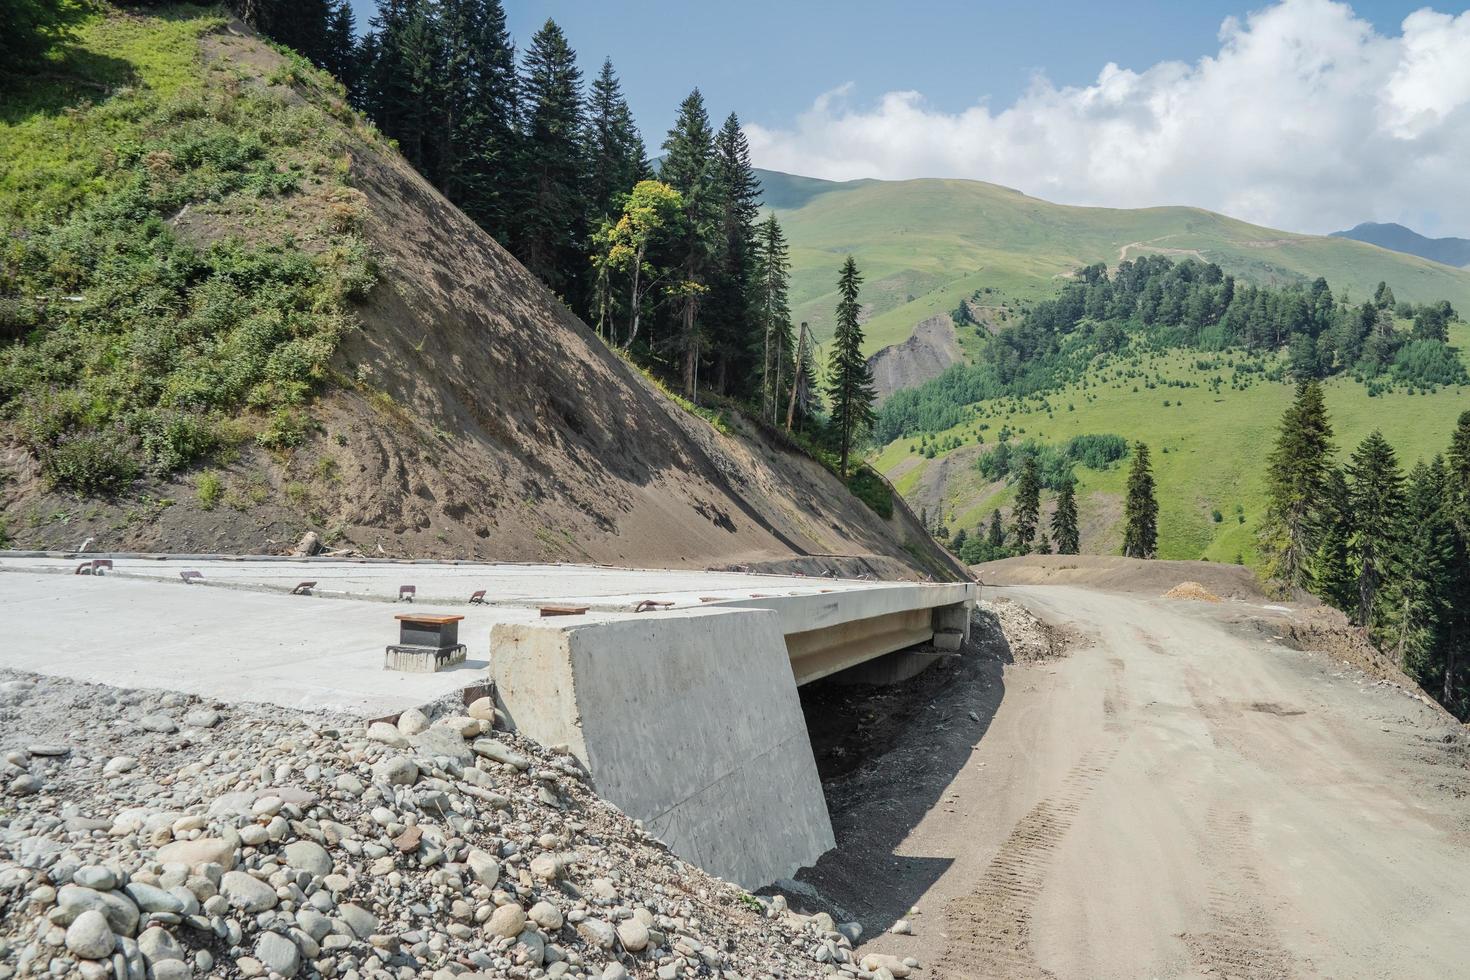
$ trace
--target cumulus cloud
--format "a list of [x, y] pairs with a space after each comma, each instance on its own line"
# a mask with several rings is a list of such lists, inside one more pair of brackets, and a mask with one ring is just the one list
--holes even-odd
[[856, 102], [853, 82], [820, 95], [789, 129], [747, 125], [755, 161], [762, 167], [827, 178], [969, 177], [1001, 183], [1058, 202], [1125, 207], [1180, 203], [1205, 207], [1258, 223], [1311, 232], [1338, 230], [1363, 220], [1400, 221], [1430, 233], [1470, 235], [1470, 11], [1455, 16], [1424, 9], [1407, 16], [1396, 35], [1381, 35], [1346, 4], [1323, 0], [1284, 0], [1242, 19], [1228, 18], [1220, 28], [1218, 53], [1191, 64], [1171, 60], [1137, 71], [1109, 63], [1088, 86], [1059, 87], [1039, 76], [1011, 106], [997, 110], [983, 102], [957, 113], [935, 111], [918, 91], [892, 91], [867, 104]]

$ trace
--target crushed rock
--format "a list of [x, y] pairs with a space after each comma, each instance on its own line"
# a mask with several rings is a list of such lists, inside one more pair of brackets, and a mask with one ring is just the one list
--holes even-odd
[[1223, 601], [1219, 596], [1211, 592], [1198, 582], [1192, 581], [1183, 581], [1163, 594], [1163, 598], [1192, 600], [1216, 603]]

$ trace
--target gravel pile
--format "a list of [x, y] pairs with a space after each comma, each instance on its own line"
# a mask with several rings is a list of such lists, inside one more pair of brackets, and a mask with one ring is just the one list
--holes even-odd
[[0, 977], [79, 977], [85, 980], [185, 980], [190, 977], [340, 978], [344, 980], [449, 980], [453, 977], [747, 978], [904, 977], [918, 964], [855, 952], [859, 928], [789, 911], [783, 899], [759, 899], [684, 862], [590, 790], [575, 758], [497, 730], [489, 700], [405, 713], [394, 725], [252, 705], [228, 707], [191, 698], [0, 672]]

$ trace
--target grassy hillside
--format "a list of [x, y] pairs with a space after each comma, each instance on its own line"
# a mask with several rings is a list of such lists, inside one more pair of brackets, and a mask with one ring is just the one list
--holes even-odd
[[866, 278], [862, 298], [872, 311], [865, 328], [868, 352], [905, 340], [917, 323], [937, 313], [947, 313], [977, 289], [989, 288], [1011, 302], [1048, 297], [1056, 278], [1098, 261], [1114, 268], [1122, 258], [1150, 252], [1215, 261], [1227, 271], [1260, 283], [1283, 284], [1324, 275], [1337, 295], [1365, 300], [1380, 280], [1389, 282], [1399, 299], [1422, 302], [1448, 298], [1458, 309], [1470, 310], [1470, 272], [1345, 239], [1293, 234], [1256, 226], [1198, 208], [1166, 207], [1131, 210], [1055, 205], [997, 185], [965, 180], [860, 181], [835, 183], [761, 171], [769, 205], [776, 210], [791, 243], [793, 316], [809, 322], [820, 339], [830, 336], [836, 271], [845, 253], [854, 253]]
[[210, 7], [94, 5], [44, 72], [16, 81], [0, 100], [0, 518], [0, 545], [69, 550], [88, 540], [92, 550], [282, 552], [313, 529], [332, 547], [368, 555], [582, 561], [643, 565], [800, 567], [899, 577], [958, 573], [906, 510], [870, 487], [861, 500], [817, 459], [738, 418], [709, 420], [687, 411], [606, 346], [526, 269], [424, 180], [345, 100], [339, 84]]
[[[899, 439], [880, 449], [874, 462], [918, 510], [942, 511], [951, 529], [965, 528], [972, 535], [997, 506], [1007, 513], [1014, 493], [1004, 482], [988, 482], [975, 465], [981, 453], [996, 446], [1000, 429], [1008, 426], [1016, 440], [1033, 439], [1058, 446], [1074, 435], [1112, 433], [1151, 445], [1160, 505], [1160, 558], [1255, 561], [1256, 530], [1264, 508], [1264, 461], [1292, 392], [1291, 386], [1248, 375], [1213, 392], [1207, 382], [1218, 374], [1230, 379], [1232, 355], [1209, 355], [1218, 365], [1201, 371], [1199, 351], [1180, 350], [1142, 357], [1142, 378], [1124, 378], [1109, 370], [1035, 400], [999, 399], [976, 404], [974, 419], [938, 434]], [[1398, 451], [1404, 468], [1445, 450], [1458, 415], [1470, 402], [1463, 387], [1444, 387], [1428, 395], [1394, 391], [1369, 398], [1365, 385], [1341, 376], [1324, 383], [1340, 460], [1376, 427]], [[1078, 466], [1078, 500], [1084, 553], [1116, 553], [1119, 547], [1126, 463], [1101, 471]], [[1450, 340], [1470, 366], [1470, 326], [1453, 325]], [[920, 449], [925, 440], [946, 447], [929, 459]], [[1044, 508], [1049, 509], [1053, 494], [1043, 493]]]

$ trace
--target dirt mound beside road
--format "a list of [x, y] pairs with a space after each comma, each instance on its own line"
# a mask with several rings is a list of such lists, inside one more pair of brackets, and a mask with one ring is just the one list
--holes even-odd
[[1182, 582], [1163, 594], [1164, 598], [1194, 600], [1216, 603], [1222, 601], [1220, 597], [1206, 589], [1200, 583], [1192, 581]]
[[[1218, 598], [1263, 602], [1272, 599], [1250, 569], [1240, 566], [1200, 561], [1148, 560], [1096, 555], [1030, 555], [972, 566], [984, 585], [1032, 585], [1053, 584], [1084, 585], [1115, 592], [1162, 595], [1185, 585], [1193, 586]], [[1197, 595], [1176, 596], [1170, 598], [1201, 598]]]

